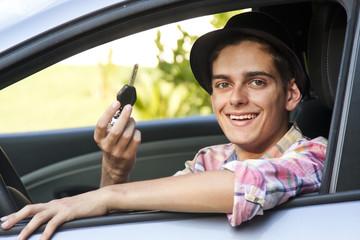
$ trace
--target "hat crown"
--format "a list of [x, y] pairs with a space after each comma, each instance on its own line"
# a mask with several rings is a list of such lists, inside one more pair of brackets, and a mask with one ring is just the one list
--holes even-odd
[[245, 29], [251, 29], [251, 31], [257, 31], [265, 33], [271, 35], [282, 42], [290, 48], [294, 50], [294, 44], [292, 39], [290, 35], [284, 25], [277, 20], [271, 16], [265, 13], [259, 12], [249, 12], [236, 15], [230, 18], [227, 23], [224, 27], [224, 29], [234, 29], [238, 28]]

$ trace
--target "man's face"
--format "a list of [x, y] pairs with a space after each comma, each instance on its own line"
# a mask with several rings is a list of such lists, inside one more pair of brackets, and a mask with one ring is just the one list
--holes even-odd
[[239, 44], [228, 46], [221, 50], [218, 57], [213, 64], [212, 93], [211, 98], [213, 110], [222, 129], [229, 140], [237, 146], [237, 153], [239, 149], [244, 152], [261, 155], [272, 146], [287, 132], [288, 120], [288, 112], [294, 108], [288, 104], [291, 94], [291, 90], [284, 91], [279, 74], [273, 64], [271, 55], [263, 50], [261, 44], [249, 41], [245, 41]]

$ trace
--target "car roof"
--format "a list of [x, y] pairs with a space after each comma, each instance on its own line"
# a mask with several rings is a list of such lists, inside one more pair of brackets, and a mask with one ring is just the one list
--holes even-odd
[[41, 33], [60, 25], [75, 19], [81, 16], [89, 14], [99, 9], [105, 8], [117, 3], [126, 3], [126, 0], [104, 0], [100, 1], [92, 0], [44, 0], [38, 1], [16, 0], [7, 1], [3, 0], [0, 3], [0, 34], [2, 38], [0, 42], [0, 53], [11, 47], [16, 45]]

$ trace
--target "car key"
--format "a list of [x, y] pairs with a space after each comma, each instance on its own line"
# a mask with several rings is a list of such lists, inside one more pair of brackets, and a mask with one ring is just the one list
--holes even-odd
[[123, 109], [123, 107], [127, 105], [128, 104], [134, 105], [137, 99], [136, 90], [134, 86], [133, 87], [136, 76], [138, 68], [138, 64], [135, 64], [133, 69], [130, 81], [128, 85], [126, 85], [118, 92], [117, 96], [117, 100], [121, 103], [121, 107], [119, 109], [115, 114], [112, 119], [110, 123], [111, 126], [113, 126], [120, 115]]

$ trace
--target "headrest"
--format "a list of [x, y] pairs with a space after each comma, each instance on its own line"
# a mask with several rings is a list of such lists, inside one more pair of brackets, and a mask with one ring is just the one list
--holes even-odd
[[327, 3], [318, 7], [313, 16], [313, 20], [310, 27], [308, 50], [308, 66], [310, 81], [312, 87], [320, 99], [331, 109], [333, 108], [338, 81], [346, 28], [347, 18], [345, 10], [339, 5], [334, 3]]

